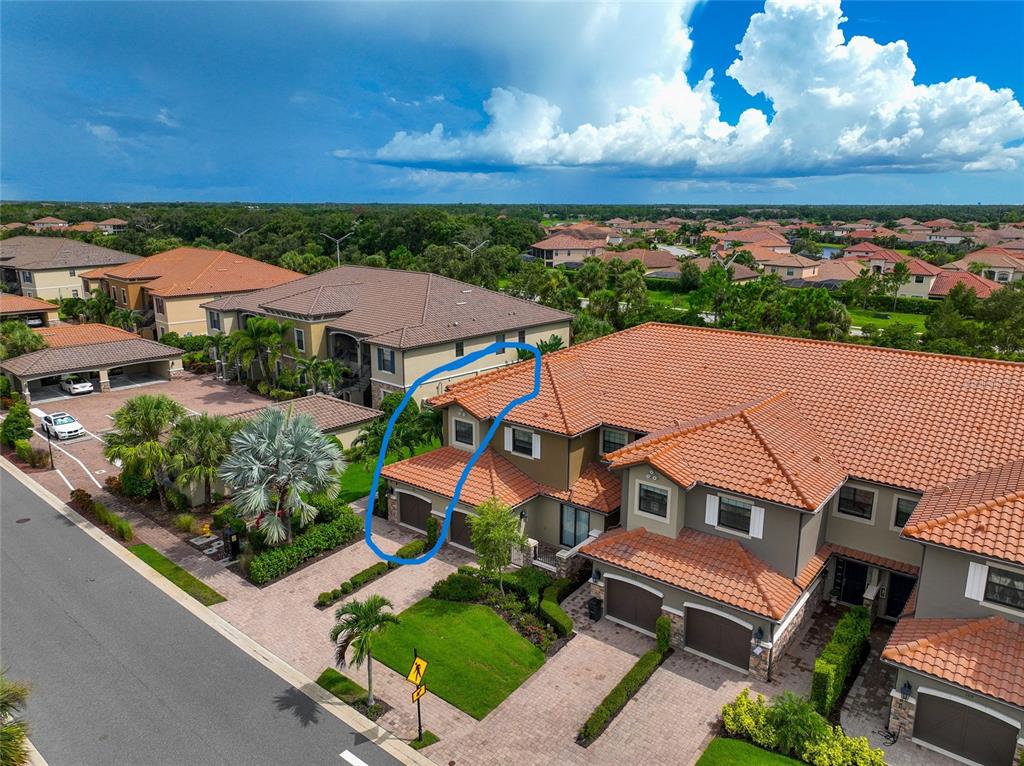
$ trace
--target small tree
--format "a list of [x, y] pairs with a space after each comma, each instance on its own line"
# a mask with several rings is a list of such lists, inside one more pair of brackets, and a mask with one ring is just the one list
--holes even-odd
[[35, 332], [21, 321], [15, 320], [8, 320], [0, 324], [0, 359], [7, 359], [45, 348], [47, 344], [42, 336]]
[[688, 293], [700, 288], [701, 284], [702, 274], [700, 268], [693, 259], [680, 259], [680, 273], [679, 278], [680, 288], [683, 292]]
[[899, 291], [903, 285], [907, 284], [911, 278], [911, 273], [906, 263], [901, 262], [894, 265], [893, 269], [889, 272], [883, 275], [882, 280], [886, 294], [892, 295], [893, 301], [893, 311], [897, 306]]
[[231, 452], [231, 438], [241, 426], [241, 422], [222, 416], [203, 413], [195, 417], [182, 419], [175, 425], [168, 442], [168, 449], [172, 456], [171, 467], [176, 474], [176, 485], [185, 492], [194, 482], [202, 482], [204, 489], [204, 501], [207, 506], [212, 505], [212, 483], [222, 463]]
[[502, 573], [504, 568], [510, 565], [513, 550], [524, 550], [527, 544], [527, 539], [520, 528], [520, 520], [508, 505], [493, 496], [478, 507], [476, 516], [470, 515], [468, 519], [471, 530], [471, 540], [482, 570], [498, 577], [499, 587], [503, 593]]
[[335, 664], [342, 670], [346, 663], [346, 655], [350, 645], [353, 649], [352, 663], [358, 668], [367, 661], [367, 705], [372, 706], [375, 702], [373, 687], [372, 654], [373, 639], [389, 625], [400, 623], [399, 617], [389, 611], [392, 607], [391, 600], [374, 593], [364, 601], [351, 600], [336, 610], [335, 615], [336, 623], [330, 633], [330, 638], [335, 644]]
[[27, 703], [30, 688], [25, 684], [7, 679], [6, 671], [0, 670], [0, 763], [12, 766], [24, 766], [29, 763], [28, 734], [28, 723], [20, 716]]
[[33, 423], [28, 405], [21, 400], [12, 405], [0, 429], [0, 439], [7, 447], [14, 447], [17, 441], [29, 439], [33, 432]]

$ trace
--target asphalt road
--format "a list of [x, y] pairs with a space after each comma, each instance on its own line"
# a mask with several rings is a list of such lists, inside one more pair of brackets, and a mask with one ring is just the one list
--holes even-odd
[[0, 470], [0, 652], [11, 677], [30, 682], [33, 688], [27, 713], [35, 745], [51, 766], [84, 766], [226, 764], [332, 764], [350, 766], [340, 755], [347, 750], [371, 766], [399, 763], [181, 607], [18, 482]]

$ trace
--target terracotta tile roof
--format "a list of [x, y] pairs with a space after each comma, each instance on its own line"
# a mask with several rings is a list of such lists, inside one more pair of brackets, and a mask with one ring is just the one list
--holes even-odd
[[954, 226], [955, 222], [947, 218], [941, 218], [923, 222], [922, 225], [931, 228], [946, 228]]
[[937, 276], [946, 273], [940, 268], [919, 258], [911, 258], [907, 257], [902, 261], [906, 264], [911, 275], [918, 276]]
[[683, 529], [675, 539], [640, 528], [628, 531], [619, 529], [604, 534], [582, 548], [580, 553], [591, 558], [628, 569], [641, 575], [775, 620], [781, 619], [800, 596], [801, 590], [790, 580], [745, 549], [739, 542], [691, 529]]
[[35, 224], [45, 223], [66, 224], [67, 222], [62, 219], [57, 218], [52, 216], [46, 216], [41, 218], [33, 220], [32, 223]]
[[770, 244], [754, 243], [750, 244], [740, 245], [734, 248], [722, 250], [721, 253], [727, 256], [731, 256], [741, 251], [745, 251], [749, 252], [755, 261], [760, 264], [774, 260], [785, 254], [779, 252], [774, 248], [782, 246], [779, 244]]
[[58, 307], [55, 305], [42, 300], [16, 294], [0, 293], [0, 315], [7, 315], [31, 313], [52, 312], [57, 311]]
[[326, 327], [382, 345], [395, 348], [414, 348], [463, 339], [512, 332], [518, 329], [571, 321], [572, 315], [523, 300], [434, 274], [356, 266], [343, 266], [257, 292], [229, 296], [203, 304], [207, 308], [219, 311], [246, 311], [264, 315], [278, 311], [310, 316], [312, 311], [331, 318]]
[[803, 268], [816, 267], [820, 262], [800, 255], [791, 253], [778, 253], [773, 259], [761, 261], [763, 265], [777, 266], [782, 267], [796, 267]]
[[[729, 266], [732, 270], [732, 281], [742, 281], [759, 278], [760, 274], [757, 271], [741, 263], [733, 262]], [[729, 259], [723, 262], [721, 258], [702, 257], [692, 258], [692, 262], [696, 264], [703, 273], [715, 262], [725, 266]]]
[[789, 240], [768, 228], [749, 228], [738, 230], [719, 232], [705, 232], [706, 236], [712, 237], [723, 242], [737, 242], [747, 244], [752, 244], [756, 243], [767, 246], [774, 245], [787, 245]]
[[802, 589], [807, 588], [825, 566], [831, 556], [835, 555], [905, 574], [917, 576], [920, 568], [914, 565], [880, 556], [856, 549], [829, 543], [824, 545], [816, 551], [793, 581]]
[[919, 582], [915, 582], [902, 611], [899, 617], [902, 618], [912, 616], [916, 611]]
[[330, 432], [369, 421], [383, 414], [380, 410], [373, 409], [323, 394], [315, 394], [286, 401], [271, 403], [266, 406], [233, 413], [231, 417], [249, 419], [270, 408], [282, 409], [297, 414], [309, 414], [323, 432]]
[[45, 339], [49, 348], [59, 348], [102, 343], [115, 342], [139, 337], [125, 330], [107, 325], [95, 323], [77, 325], [69, 324], [37, 328], [34, 331]]
[[828, 444], [811, 429], [788, 392], [781, 392], [755, 404], [729, 410], [646, 436], [606, 456], [613, 470], [644, 463], [659, 469], [679, 485], [688, 488], [698, 483], [808, 510], [818, 509], [848, 477], [838, 464]]
[[865, 263], [858, 258], [850, 258], [832, 259], [819, 261], [817, 274], [805, 277], [805, 281], [820, 282], [832, 280], [849, 281], [857, 278], [863, 269], [868, 268]]
[[[604, 424], [650, 434], [788, 389], [809, 428], [818, 433], [850, 476], [920, 490], [1024, 457], [1024, 364], [684, 326], [650, 323], [542, 356], [541, 393], [508, 413], [508, 422], [571, 436]], [[431, 401], [438, 407], [456, 402], [480, 419], [492, 419], [510, 400], [531, 390], [533, 360], [509, 366], [453, 385]], [[623, 370], [644, 371], [624, 380]]]
[[1000, 615], [981, 619], [905, 618], [898, 622], [882, 654], [883, 660], [915, 670], [1019, 707], [1024, 707], [1024, 624], [1009, 621]]
[[676, 256], [669, 252], [662, 250], [653, 250], [638, 248], [620, 252], [614, 251], [605, 251], [597, 255], [603, 262], [609, 262], [613, 260], [621, 260], [628, 263], [634, 260], [640, 260], [648, 270], [670, 268], [678, 268], [678, 260]]
[[594, 462], [585, 467], [578, 478], [567, 491], [560, 491], [545, 487], [540, 494], [577, 506], [599, 511], [603, 513], [610, 513], [621, 506], [621, 481], [618, 475], [612, 473], [600, 463]]
[[950, 270], [968, 270], [972, 263], [982, 263], [994, 267], [1009, 268], [1015, 271], [1024, 271], [1024, 257], [1019, 253], [1011, 251], [1004, 247], [993, 247], [984, 248], [973, 252], [956, 261], [947, 264], [942, 268]]
[[602, 249], [604, 245], [598, 244], [598, 240], [590, 240], [578, 238], [567, 234], [556, 234], [556, 235], [535, 243], [531, 245], [531, 248], [542, 250], [587, 250]]
[[[477, 506], [494, 496], [513, 507], [538, 496], [541, 486], [488, 446], [474, 466], [463, 486], [459, 501], [471, 506]], [[384, 467], [381, 475], [387, 479], [400, 482], [450, 498], [453, 490], [472, 453], [449, 445]]]
[[861, 242], [842, 249], [843, 254], [854, 255], [866, 254], [873, 255], [876, 253], [882, 254], [895, 252], [876, 244], [869, 242]]
[[302, 274], [229, 252], [188, 247], [180, 247], [112, 268], [105, 268], [102, 274], [88, 272], [82, 275], [85, 279], [100, 276], [118, 279], [144, 281], [146, 290], [153, 295], [164, 297], [198, 296], [258, 290], [298, 280]]
[[99, 225], [109, 225], [114, 226], [119, 225], [123, 226], [128, 224], [128, 221], [122, 219], [116, 218], [109, 218], [99, 222]]
[[141, 260], [139, 256], [93, 245], [70, 238], [42, 236], [15, 236], [0, 242], [0, 263], [5, 267], [15, 269], [77, 269], [124, 263]]
[[946, 297], [956, 284], [961, 284], [969, 289], [973, 289], [978, 298], [983, 299], [988, 297], [996, 290], [1001, 288], [1002, 284], [967, 271], [952, 271], [942, 270], [929, 291], [929, 297]]
[[1024, 460], [1019, 460], [996, 468], [958, 480], [925, 492], [903, 530], [902, 536], [1005, 560], [1024, 565]]

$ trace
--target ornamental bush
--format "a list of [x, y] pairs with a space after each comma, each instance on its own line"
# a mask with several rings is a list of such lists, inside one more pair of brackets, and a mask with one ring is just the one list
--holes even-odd
[[810, 698], [817, 712], [825, 716], [829, 715], [838, 701], [854, 668], [866, 653], [870, 631], [870, 616], [866, 607], [854, 607], [839, 620], [828, 643], [824, 646], [814, 665]]
[[591, 714], [579, 731], [579, 739], [585, 742], [591, 742], [601, 733], [655, 671], [662, 660], [662, 655], [656, 650], [651, 650], [641, 656], [635, 664], [623, 677]]
[[180, 513], [175, 516], [173, 520], [173, 524], [175, 528], [182, 532], [191, 533], [196, 521], [194, 515], [187, 513]]
[[388, 572], [388, 567], [387, 562], [380, 561], [376, 563], [352, 576], [350, 581], [354, 590], [382, 576]]
[[769, 708], [768, 721], [775, 731], [777, 744], [776, 749], [784, 754], [800, 757], [808, 744], [828, 736], [830, 729], [825, 719], [815, 711], [814, 706], [806, 699], [791, 692], [786, 692], [772, 700]]
[[432, 515], [427, 519], [426, 526], [426, 549], [432, 549], [437, 540], [439, 535], [439, 526], [436, 518]]
[[398, 549], [395, 556], [402, 559], [413, 559], [423, 554], [426, 549], [427, 545], [422, 539], [416, 539]]
[[778, 736], [774, 726], [769, 718], [769, 708], [763, 695], [759, 694], [752, 698], [749, 689], [744, 689], [734, 701], [725, 705], [722, 711], [723, 723], [726, 731], [733, 735], [750, 741], [762, 748], [774, 750], [777, 745]]
[[362, 533], [362, 521], [350, 511], [328, 523], [312, 525], [291, 543], [262, 551], [254, 556], [249, 564], [249, 580], [255, 584], [261, 585], [280, 577], [298, 567], [305, 561], [327, 551], [356, 539]]
[[27, 439], [18, 439], [14, 445], [17, 458], [27, 464], [30, 460], [32, 451], [33, 448]]
[[81, 511], [89, 510], [92, 506], [92, 497], [90, 493], [83, 489], [73, 489], [70, 495], [69, 505], [76, 510]]
[[539, 608], [540, 615], [546, 622], [552, 626], [558, 635], [564, 637], [572, 634], [574, 627], [571, 617], [561, 608], [558, 602], [558, 584], [553, 584], [544, 589]]
[[471, 575], [456, 572], [451, 574], [445, 579], [435, 582], [431, 590], [431, 597], [443, 600], [457, 602], [472, 602], [477, 600], [483, 595], [484, 585], [478, 578]]
[[22, 401], [18, 401], [11, 406], [0, 428], [0, 441], [6, 446], [14, 448], [19, 440], [28, 440], [33, 432], [33, 423], [28, 405]]
[[672, 628], [672, 624], [669, 618], [664, 615], [660, 615], [656, 620], [655, 627], [656, 641], [658, 650], [663, 654], [667, 653], [671, 647]]
[[150, 497], [155, 490], [156, 485], [153, 479], [145, 476], [139, 472], [134, 470], [125, 470], [120, 474], [121, 482], [121, 487], [125, 496], [135, 499], [141, 499]]

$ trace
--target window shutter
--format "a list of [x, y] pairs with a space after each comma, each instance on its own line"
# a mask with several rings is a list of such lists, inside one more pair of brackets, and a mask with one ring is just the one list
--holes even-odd
[[541, 443], [541, 438], [539, 434], [533, 432], [532, 437], [532, 459], [540, 459]]
[[965, 597], [981, 602], [984, 598], [984, 593], [988, 575], [988, 566], [975, 562], [970, 562], [968, 573], [965, 593]]
[[762, 507], [754, 506], [751, 509], [751, 514], [750, 529], [749, 533], [752, 538], [761, 539], [763, 536], [764, 513], [765, 509]]
[[504, 427], [504, 449], [508, 452], [512, 452], [512, 429], [509, 427]]
[[717, 526], [718, 522], [719, 499], [717, 495], [713, 495], [709, 494], [706, 499], [706, 512], [705, 521], [708, 525]]

